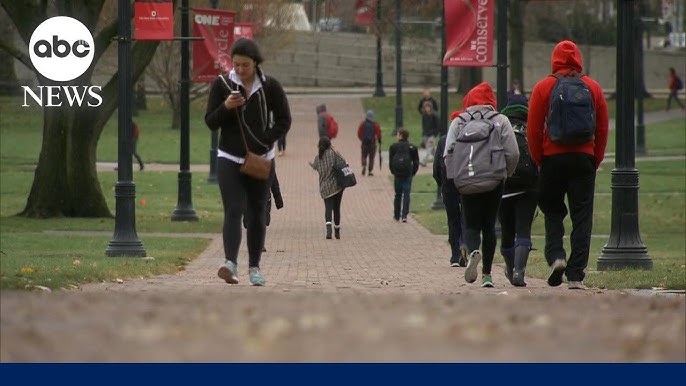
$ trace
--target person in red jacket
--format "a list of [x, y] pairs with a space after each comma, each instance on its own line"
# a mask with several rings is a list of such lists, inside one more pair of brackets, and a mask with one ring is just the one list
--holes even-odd
[[[552, 269], [548, 281], [549, 286], [560, 286], [564, 274], [567, 278], [569, 289], [584, 289], [583, 282], [588, 261], [592, 229], [594, 195], [596, 172], [604, 157], [608, 133], [608, 113], [603, 91], [599, 84], [586, 74], [580, 78], [589, 88], [595, 109], [595, 137], [588, 142], [577, 145], [561, 145], [552, 141], [547, 134], [546, 120], [548, 114], [551, 91], [558, 80], [552, 76], [547, 76], [535, 85], [530, 97], [527, 124], [527, 136], [531, 157], [539, 168], [539, 206], [545, 216], [545, 258]], [[552, 73], [568, 76], [582, 73], [582, 59], [580, 51], [574, 42], [566, 40], [556, 45], [552, 53]], [[572, 221], [572, 230], [570, 236], [571, 250], [568, 261], [563, 243], [564, 231], [563, 221], [568, 212]], [[569, 204], [569, 211], [565, 204], [565, 194]]]
[[[678, 95], [679, 88], [677, 83], [681, 83], [681, 81], [673, 67], [669, 67], [669, 81], [668, 85], [669, 89], [669, 94], [665, 111], [669, 111], [671, 105], [671, 101], [673, 98], [682, 110], [686, 110], [686, 108], [683, 103], [679, 100]], [[683, 88], [683, 84], [681, 84], [681, 88]]]
[[364, 176], [368, 167], [368, 175], [373, 177], [374, 160], [375, 158], [377, 142], [381, 145], [381, 132], [379, 123], [374, 120], [374, 114], [372, 110], [368, 110], [363, 121], [359, 124], [357, 132], [358, 139], [361, 141], [361, 153], [362, 175]]

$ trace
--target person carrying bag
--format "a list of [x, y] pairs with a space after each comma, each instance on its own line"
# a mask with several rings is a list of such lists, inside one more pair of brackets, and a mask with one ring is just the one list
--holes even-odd
[[250, 285], [259, 286], [266, 284], [259, 268], [266, 234], [266, 215], [269, 193], [274, 175], [273, 161], [275, 154], [274, 143], [289, 131], [292, 120], [288, 101], [284, 90], [277, 80], [264, 74], [260, 66], [263, 58], [257, 44], [251, 39], [242, 38], [235, 41], [230, 51], [232, 67], [229, 73], [217, 77], [210, 87], [205, 118], [205, 122], [210, 130], [221, 130], [217, 155], [217, 174], [224, 212], [223, 236], [224, 246], [224, 264], [218, 269], [218, 276], [230, 285], [239, 283], [237, 264], [242, 235], [241, 222], [244, 212], [248, 219], [246, 232], [248, 255], [248, 276]]

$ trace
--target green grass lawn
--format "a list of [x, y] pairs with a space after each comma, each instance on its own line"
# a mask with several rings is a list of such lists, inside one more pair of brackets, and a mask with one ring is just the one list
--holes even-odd
[[[178, 271], [207, 246], [208, 240], [200, 238], [170, 238], [146, 236], [144, 248], [154, 260], [105, 257], [104, 251], [112, 237], [115, 221], [111, 218], [90, 219], [70, 218], [38, 220], [14, 216], [23, 209], [33, 180], [33, 167], [37, 161], [42, 139], [42, 110], [31, 107], [22, 109], [20, 101], [10, 98], [0, 98], [2, 109], [0, 116], [0, 288], [24, 289], [39, 285], [51, 288], [65, 288], [82, 283], [148, 276]], [[612, 164], [604, 164], [598, 175], [594, 230], [593, 249], [587, 284], [603, 288], [647, 288], [651, 287], [686, 288], [684, 223], [686, 179], [683, 160], [669, 161], [643, 161], [636, 164], [640, 174], [639, 208], [641, 236], [655, 265], [652, 271], [595, 272], [595, 261], [607, 239], [610, 228], [611, 190], [610, 183]], [[193, 206], [200, 222], [170, 222], [177, 200], [178, 181], [175, 172], [155, 172], [135, 173], [136, 193], [136, 231], [141, 232], [221, 232], [222, 214], [218, 186], [204, 183], [192, 183]], [[146, 162], [178, 163], [179, 131], [170, 129], [169, 112], [158, 97], [148, 99], [148, 109], [135, 118], [142, 130], [139, 151]], [[649, 155], [684, 155], [686, 143], [682, 119], [650, 125], [645, 129]], [[446, 234], [445, 213], [429, 209], [435, 198], [435, 185], [429, 176], [418, 176], [413, 185], [413, 214], [433, 233]], [[204, 102], [199, 100], [191, 106], [191, 164], [206, 164], [209, 159], [210, 134], [203, 122]], [[364, 98], [365, 109], [373, 108], [384, 130], [384, 148], [393, 142], [390, 131], [394, 124], [395, 98]], [[115, 162], [117, 148], [116, 114], [103, 130], [97, 152], [98, 160]], [[545, 278], [548, 270], [541, 253], [543, 229], [541, 216], [533, 222], [536, 251], [532, 252], [528, 274]], [[403, 95], [406, 125], [414, 134], [412, 138], [419, 138], [419, 114], [415, 112], [419, 93]], [[114, 186], [117, 177], [114, 171], [99, 172], [101, 186], [110, 208], [115, 207]], [[85, 231], [103, 231], [97, 236], [60, 235], [43, 231]], [[662, 109], [664, 100], [646, 101], [646, 112]], [[450, 96], [451, 110], [458, 107], [461, 98]], [[613, 151], [614, 140], [611, 136], [608, 152]]]

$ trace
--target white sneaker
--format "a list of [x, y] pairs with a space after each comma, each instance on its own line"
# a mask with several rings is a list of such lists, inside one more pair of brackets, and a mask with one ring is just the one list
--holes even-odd
[[585, 290], [588, 288], [580, 281], [569, 281], [568, 284], [568, 288], [571, 289], [581, 290]]
[[465, 271], [464, 278], [467, 283], [471, 283], [475, 282], [478, 276], [477, 268], [479, 263], [481, 259], [481, 254], [479, 250], [475, 250], [470, 253], [467, 266]]

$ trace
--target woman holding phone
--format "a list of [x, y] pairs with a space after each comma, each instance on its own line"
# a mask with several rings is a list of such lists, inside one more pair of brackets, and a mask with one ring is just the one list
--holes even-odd
[[260, 287], [266, 283], [260, 269], [260, 263], [266, 232], [265, 213], [267, 209], [269, 191], [274, 177], [274, 167], [268, 180], [257, 179], [241, 173], [240, 166], [245, 160], [246, 150], [242, 139], [241, 128], [245, 131], [245, 140], [250, 151], [273, 161], [275, 153], [273, 143], [290, 131], [291, 115], [285, 92], [277, 80], [264, 74], [260, 66], [263, 60], [258, 46], [253, 40], [241, 38], [234, 43], [230, 52], [233, 68], [229, 73], [220, 75], [211, 85], [206, 110], [205, 121], [210, 130], [220, 130], [220, 135], [217, 158], [217, 174], [224, 212], [223, 236], [225, 260], [217, 275], [228, 284], [238, 284], [238, 254], [242, 235], [241, 222], [244, 206], [248, 219], [247, 226], [248, 270], [249, 284]]

